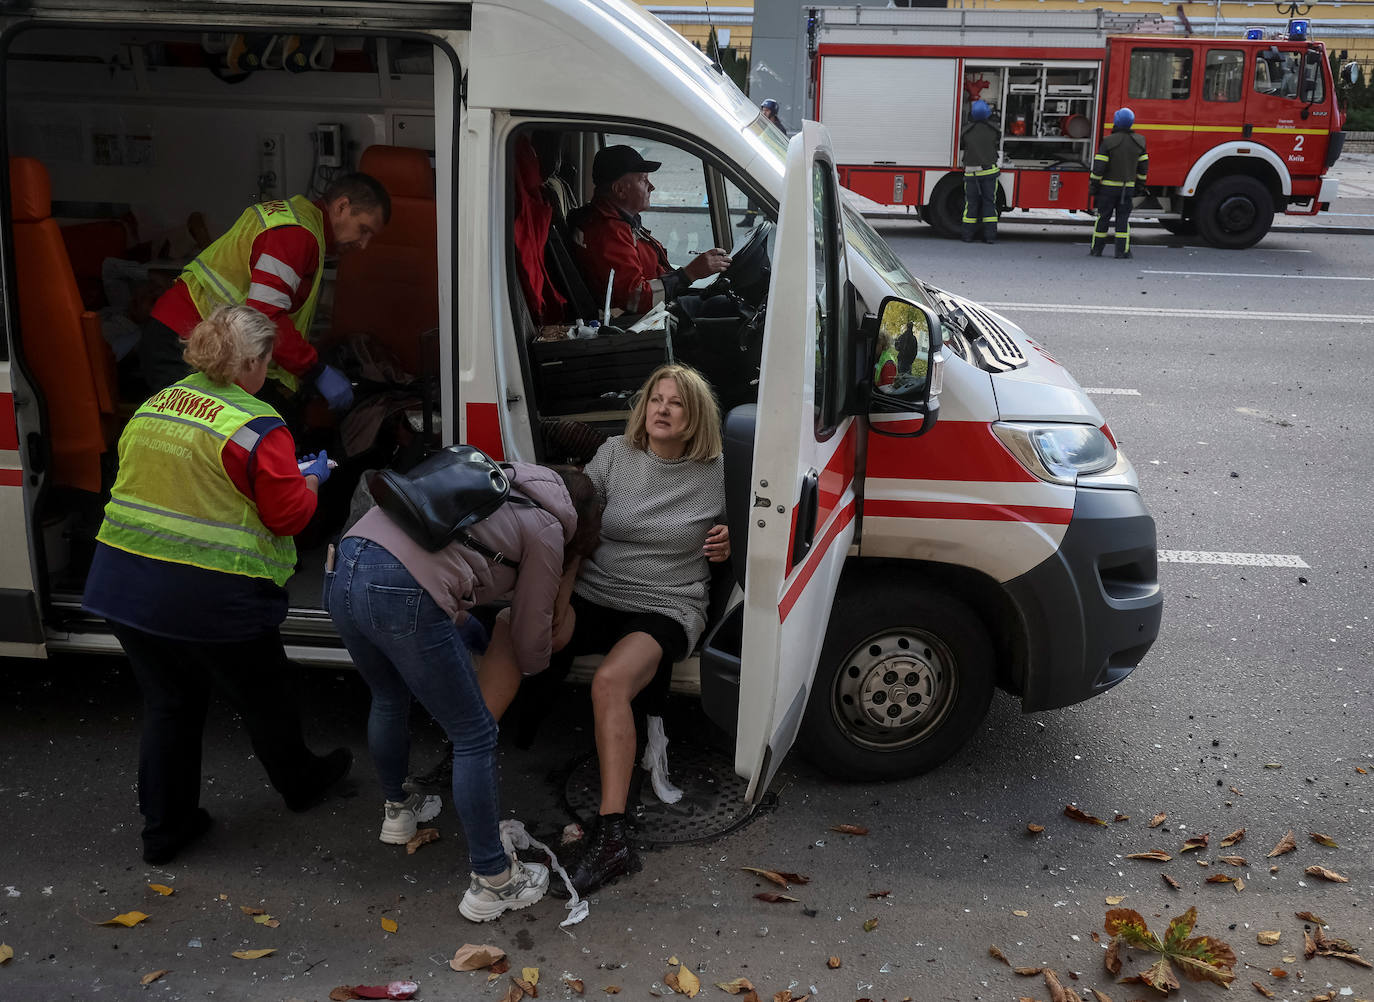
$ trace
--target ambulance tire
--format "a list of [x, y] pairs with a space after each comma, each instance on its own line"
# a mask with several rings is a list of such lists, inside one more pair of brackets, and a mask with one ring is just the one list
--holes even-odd
[[1269, 231], [1274, 215], [1273, 197], [1265, 183], [1245, 175], [1231, 175], [1214, 180], [1199, 196], [1193, 218], [1200, 234], [1207, 243], [1224, 249], [1243, 249], [1254, 245]]
[[976, 730], [988, 710], [994, 687], [994, 650], [985, 626], [967, 605], [947, 594], [930, 588], [908, 589], [891, 586], [853, 589], [836, 598], [797, 746], [811, 763], [835, 777], [853, 780], [901, 779], [925, 773], [951, 757]]
[[963, 174], [949, 174], [938, 183], [932, 195], [931, 202], [923, 208], [923, 218], [941, 235], [950, 238], [959, 238], [962, 233], [962, 224], [964, 204]]

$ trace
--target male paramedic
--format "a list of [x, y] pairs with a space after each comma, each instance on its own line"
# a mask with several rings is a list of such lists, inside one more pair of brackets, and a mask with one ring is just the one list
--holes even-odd
[[313, 385], [333, 411], [346, 410], [352, 403], [352, 385], [342, 371], [322, 363], [308, 339], [318, 300], [325, 258], [363, 250], [391, 218], [390, 198], [384, 187], [368, 174], [350, 173], [332, 182], [317, 202], [300, 195], [249, 207], [226, 233], [213, 242], [185, 267], [175, 284], [158, 299], [142, 332], [139, 352], [148, 389], [153, 393], [190, 374], [181, 352], [192, 329], [222, 304], [246, 304], [267, 316], [278, 329], [269, 372], [291, 397], [304, 384]]
[[594, 197], [591, 202], [572, 213], [569, 220], [577, 263], [596, 302], [601, 303], [614, 270], [611, 306], [632, 314], [644, 314], [659, 304], [674, 300], [696, 280], [724, 271], [732, 260], [724, 249], [713, 248], [702, 253], [682, 268], [673, 268], [662, 244], [643, 226], [639, 214], [650, 207], [650, 195], [655, 189], [648, 175], [660, 168], [661, 162], [647, 161], [629, 145], [612, 145], [599, 150], [593, 162]]
[[1091, 256], [1101, 256], [1114, 222], [1115, 258], [1131, 258], [1129, 220], [1135, 189], [1146, 184], [1148, 165], [1145, 138], [1132, 130], [1134, 115], [1130, 108], [1123, 107], [1114, 114], [1112, 132], [1103, 140], [1096, 153], [1090, 179], [1090, 195], [1094, 198], [1097, 214], [1090, 249]]
[[986, 101], [974, 100], [970, 107], [970, 122], [961, 132], [962, 165], [964, 170], [965, 204], [962, 220], [962, 241], [971, 243], [981, 227], [983, 241], [990, 245], [996, 242], [998, 217], [997, 192], [1000, 169], [998, 165], [1001, 132], [990, 122], [991, 110]]

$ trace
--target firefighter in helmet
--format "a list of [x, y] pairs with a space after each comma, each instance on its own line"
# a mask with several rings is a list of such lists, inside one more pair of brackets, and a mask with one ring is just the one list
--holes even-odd
[[1148, 156], [1144, 137], [1132, 130], [1134, 115], [1130, 108], [1124, 107], [1115, 112], [1112, 132], [1102, 141], [1095, 155], [1090, 184], [1090, 194], [1094, 200], [1097, 213], [1090, 249], [1091, 256], [1101, 256], [1114, 222], [1115, 254], [1116, 258], [1131, 258], [1129, 218], [1135, 190], [1147, 184]]
[[976, 100], [970, 106], [970, 123], [961, 131], [961, 143], [965, 190], [965, 204], [962, 222], [962, 240], [971, 243], [981, 227], [983, 242], [990, 244], [996, 242], [998, 214], [997, 199], [997, 188], [1000, 171], [997, 165], [1001, 132], [990, 122], [991, 110], [986, 101]]

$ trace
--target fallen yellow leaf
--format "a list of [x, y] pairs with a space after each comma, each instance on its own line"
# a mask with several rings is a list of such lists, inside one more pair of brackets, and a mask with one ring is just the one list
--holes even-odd
[[0, 965], [7, 963], [14, 957], [14, 949], [7, 944], [0, 943]]
[[1106, 904], [1116, 906], [1126, 899], [1124, 894], [1119, 896], [1107, 896], [1105, 899]]
[[250, 916], [257, 916], [265, 913], [265, 909], [253, 907], [251, 906], [241, 905], [240, 908], [243, 913]]
[[564, 983], [573, 991], [578, 995], [583, 995], [585, 986], [583, 980], [570, 977], [565, 975], [563, 979]]
[[1320, 866], [1313, 865], [1306, 868], [1304, 872], [1308, 875], [1322, 878], [1329, 881], [1343, 883], [1350, 882], [1348, 878], [1336, 872]]
[[174, 889], [166, 885], [160, 884], [149, 884], [148, 887], [160, 895], [169, 896], [174, 893]]
[[168, 973], [169, 969], [161, 969], [144, 975], [139, 981], [144, 987], [158, 980]]
[[1315, 832], [1309, 832], [1309, 837], [1315, 842], [1324, 846], [1334, 848], [1339, 848], [1338, 844], [1328, 836], [1324, 834]]
[[439, 840], [441, 834], [437, 828], [428, 827], [417, 830], [416, 834], [406, 843], [406, 853], [412, 855], [423, 845]]
[[381, 927], [388, 933], [396, 933], [398, 930], [398, 923], [394, 920], [388, 917], [382, 917], [380, 920]]
[[690, 998], [695, 998], [700, 991], [701, 985], [699, 978], [684, 965], [678, 968], [678, 991]]
[[524, 967], [522, 970], [522, 980], [532, 985], [537, 986], [539, 979], [539, 969], [535, 967]]
[[279, 928], [280, 922], [268, 914], [264, 913], [253, 917], [254, 922], [271, 928]]
[[265, 949], [243, 950], [233, 951], [231, 955], [236, 959], [249, 960], [256, 960], [268, 956], [277, 952], [275, 948], [269, 948]]
[[827, 967], [830, 969], [839, 969], [842, 965], [841, 959], [837, 956], [830, 956], [827, 960]]
[[1273, 945], [1277, 943], [1281, 936], [1281, 931], [1272, 931], [1266, 930], [1257, 932], [1257, 942], [1262, 945]]
[[1024, 910], [1013, 910], [1012, 914], [1018, 917], [1028, 917], [1028, 911]]
[[681, 962], [675, 955], [668, 959], [667, 963], [672, 966], [679, 966]]
[[146, 914], [138, 911], [132, 911], [114, 917], [98, 924], [106, 926], [119, 925], [126, 927], [133, 927], [150, 917]]
[[732, 995], [736, 995], [746, 991], [750, 991], [754, 990], [754, 985], [746, 978], [740, 977], [727, 982], [717, 983], [715, 986]]

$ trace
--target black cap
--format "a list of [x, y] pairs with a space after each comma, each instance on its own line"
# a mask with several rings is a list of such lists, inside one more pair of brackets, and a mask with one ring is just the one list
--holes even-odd
[[637, 151], [628, 145], [613, 145], [601, 149], [595, 156], [592, 173], [593, 183], [598, 186], [615, 181], [626, 174], [641, 172], [652, 173], [661, 167], [661, 163], [643, 159]]

